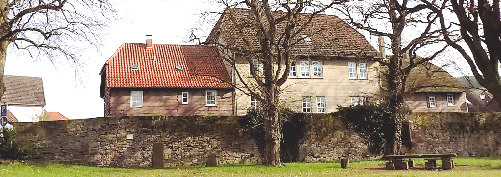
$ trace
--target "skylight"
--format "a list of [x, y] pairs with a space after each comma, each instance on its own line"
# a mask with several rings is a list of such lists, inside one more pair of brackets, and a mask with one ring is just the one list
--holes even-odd
[[139, 66], [137, 65], [132, 65], [131, 68], [133, 70], [139, 70]]
[[312, 41], [312, 39], [307, 35], [302, 35], [302, 39], [307, 43], [311, 43]]
[[175, 69], [178, 70], [183, 70], [183, 66], [176, 66]]

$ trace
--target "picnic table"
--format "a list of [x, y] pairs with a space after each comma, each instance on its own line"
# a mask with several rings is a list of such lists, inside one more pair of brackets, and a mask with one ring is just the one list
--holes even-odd
[[442, 163], [442, 169], [447, 170], [451, 169], [455, 166], [453, 160], [451, 159], [458, 156], [455, 154], [407, 154], [405, 155], [385, 155], [381, 158], [388, 161], [386, 164], [386, 169], [404, 169], [406, 170], [414, 167], [414, 163], [413, 159], [418, 158], [423, 158], [426, 160], [425, 164], [425, 168], [428, 169], [437, 169], [437, 165], [436, 161], [441, 159]]

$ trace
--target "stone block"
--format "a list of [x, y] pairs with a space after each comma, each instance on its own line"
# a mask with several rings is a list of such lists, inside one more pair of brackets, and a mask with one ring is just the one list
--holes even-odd
[[207, 158], [206, 165], [206, 167], [216, 167], [218, 166], [218, 162], [217, 155], [215, 153], [211, 153]]

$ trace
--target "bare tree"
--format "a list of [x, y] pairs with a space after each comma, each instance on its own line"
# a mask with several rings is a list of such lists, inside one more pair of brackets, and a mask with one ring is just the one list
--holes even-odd
[[[295, 45], [305, 40], [301, 34], [310, 27], [313, 18], [335, 4], [343, 1], [329, 1], [326, 3], [310, 0], [302, 0], [290, 1], [276, 0], [272, 1], [264, 0], [245, 0], [243, 1], [222, 1], [226, 8], [221, 18], [225, 18], [227, 25], [233, 30], [230, 38], [225, 41], [219, 41], [216, 39], [211, 39], [211, 36], [217, 36], [217, 34], [211, 34], [206, 42], [218, 45], [223, 54], [224, 59], [229, 63], [229, 67], [232, 67], [239, 82], [236, 88], [259, 101], [264, 112], [265, 144], [264, 164], [271, 166], [281, 166], [280, 151], [281, 131], [279, 117], [279, 108], [281, 87], [287, 80], [290, 69], [291, 58], [294, 57], [292, 53]], [[240, 59], [244, 60], [250, 64], [250, 79], [238, 68], [236, 63]], [[309, 12], [306, 16], [303, 14]], [[243, 11], [247, 13], [240, 13]]]
[[[396, 127], [394, 134], [389, 136], [385, 154], [399, 153], [400, 149], [399, 142], [399, 135], [401, 123], [405, 119], [404, 105], [404, 95], [410, 93], [413, 89], [407, 87], [406, 83], [409, 75], [413, 69], [421, 65], [430, 61], [446, 49], [447, 45], [439, 44], [440, 40], [440, 29], [437, 25], [439, 17], [427, 9], [425, 4], [417, 0], [376, 0], [362, 3], [347, 3], [338, 9], [349, 23], [361, 30], [375, 36], [379, 36], [380, 50], [382, 54], [379, 63], [386, 68], [382, 73], [383, 82], [382, 87], [383, 107], [393, 115], [391, 119]], [[389, 46], [385, 46], [384, 39], [389, 39]], [[388, 48], [391, 53], [385, 56], [384, 52]], [[443, 8], [439, 4], [438, 8]]]
[[0, 98], [2, 97], [5, 89], [3, 81], [4, 69], [8, 50], [13, 49], [27, 52], [31, 57], [46, 57], [52, 61], [59, 55], [66, 57], [70, 62], [78, 64], [78, 58], [72, 50], [76, 50], [83, 43], [76, 43], [84, 41], [91, 45], [95, 45], [99, 38], [99, 31], [104, 25], [105, 20], [113, 16], [114, 11], [110, 3], [106, 0], [51, 0], [47, 1], [31, 0], [0, 0]]
[[[446, 0], [443, 2], [447, 4], [448, 9], [442, 9], [431, 2], [423, 0], [422, 1], [440, 17], [441, 26], [445, 41], [456, 50], [459, 52], [469, 65], [474, 76], [478, 83], [491, 92], [498, 103], [501, 103], [501, 83], [499, 69], [499, 64], [501, 60], [501, 26], [500, 1], [496, 0]], [[451, 11], [458, 19], [450, 20], [449, 15]], [[466, 43], [466, 47], [459, 42], [460, 41]], [[459, 31], [449, 29], [459, 29]]]

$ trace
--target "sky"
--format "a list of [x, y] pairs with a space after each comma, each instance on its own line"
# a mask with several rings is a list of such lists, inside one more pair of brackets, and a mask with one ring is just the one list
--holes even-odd
[[[92, 48], [82, 48], [78, 50], [86, 57], [81, 60], [82, 65], [78, 70], [63, 58], [56, 58], [54, 63], [44, 58], [33, 58], [27, 55], [18, 55], [14, 52], [8, 52], [6, 61], [5, 74], [10, 75], [41, 77], [43, 80], [46, 103], [45, 109], [50, 112], [59, 112], [71, 119], [93, 118], [103, 116], [104, 108], [104, 101], [99, 97], [100, 81], [99, 73], [104, 63], [118, 48], [122, 43], [144, 43], [146, 34], [153, 35], [153, 43], [172, 44], [194, 44], [188, 41], [191, 29], [196, 27], [203, 30], [196, 33], [204, 41], [206, 36], [210, 31], [213, 24], [209, 23], [201, 23], [201, 12], [221, 12], [223, 8], [209, 2], [213, 0], [202, 1], [198, 0], [151, 0], [145, 1], [117, 0], [114, 6], [117, 10], [117, 20], [111, 21], [107, 27], [102, 31], [101, 45], [97, 46], [99, 50]], [[373, 46], [377, 45], [377, 37], [366, 36]], [[74, 46], [79, 46], [77, 41]], [[214, 23], [216, 19], [212, 19]]]

